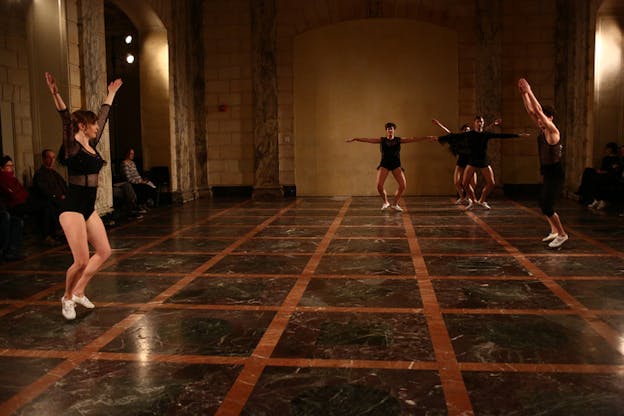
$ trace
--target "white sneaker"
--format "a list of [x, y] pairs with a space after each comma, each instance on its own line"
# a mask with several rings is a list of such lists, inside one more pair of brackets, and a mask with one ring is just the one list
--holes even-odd
[[474, 208], [474, 204], [472, 200], [473, 199], [468, 199], [468, 202], [465, 208], [465, 210], [472, 210]]
[[76, 318], [75, 305], [75, 303], [71, 300], [66, 300], [63, 298], [61, 299], [62, 305], [62, 315], [68, 320], [72, 320]]
[[600, 202], [595, 199], [594, 200], [591, 204], [589, 204], [586, 206], [589, 208], [596, 208], [599, 203]]
[[604, 209], [607, 205], [606, 201], [602, 200], [600, 200], [595, 208], [595, 209], [600, 210]]
[[559, 235], [547, 245], [552, 248], [557, 248], [559, 247], [568, 240], [568, 235], [560, 236]]
[[542, 239], [542, 242], [549, 242], [555, 239], [558, 235], [558, 233], [552, 233], [552, 231], [549, 235]]
[[391, 206], [395, 211], [399, 212], [403, 212], [403, 209], [397, 204], [395, 204]]
[[383, 203], [383, 204], [381, 208], [382, 211], [388, 209], [390, 206], [391, 205], [387, 202]]
[[95, 305], [85, 296], [79, 297], [75, 295], [72, 295], [72, 300], [73, 302], [81, 305], [89, 309], [91, 309], [95, 308]]
[[477, 202], [480, 206], [486, 209], [490, 210], [491, 208], [491, 207], [488, 203], [484, 201], [485, 202]]

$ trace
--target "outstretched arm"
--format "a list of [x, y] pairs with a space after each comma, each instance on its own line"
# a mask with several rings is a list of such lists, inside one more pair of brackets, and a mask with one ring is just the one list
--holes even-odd
[[349, 138], [351, 139], [346, 139], [346, 142], [354, 142], [352, 141], [371, 143], [379, 143], [381, 142], [380, 138]]
[[525, 108], [529, 115], [533, 118], [535, 122], [541, 121], [545, 127], [545, 133], [546, 139], [549, 144], [555, 144], [559, 142], [559, 131], [551, 119], [545, 115], [539, 102], [532, 91], [530, 86], [526, 79], [522, 78], [518, 82], [518, 86], [520, 90]]
[[409, 137], [401, 138], [401, 143], [409, 143], [425, 141], [437, 141], [439, 137], [435, 136], [424, 136], [422, 137]]
[[51, 93], [56, 107], [58, 111], [62, 111], [67, 109], [67, 108], [63, 100], [58, 91], [58, 88], [55, 80], [52, 74], [48, 72], [45, 72], [45, 76], [46, 82]]
[[446, 133], [448, 134], [452, 132], [438, 120], [436, 119], [432, 119], [432, 123], [440, 128]]

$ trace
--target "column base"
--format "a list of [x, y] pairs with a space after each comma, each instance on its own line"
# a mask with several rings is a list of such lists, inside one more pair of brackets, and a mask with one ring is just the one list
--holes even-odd
[[263, 199], [267, 200], [283, 198], [283, 194], [281, 186], [277, 185], [278, 186], [256, 187], [253, 189], [252, 198], [255, 199]]

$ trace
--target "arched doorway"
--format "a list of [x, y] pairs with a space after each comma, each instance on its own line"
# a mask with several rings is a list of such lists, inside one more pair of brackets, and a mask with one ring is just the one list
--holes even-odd
[[141, 172], [143, 169], [141, 119], [140, 80], [140, 61], [138, 57], [139, 36], [138, 31], [129, 18], [116, 6], [111, 1], [106, 1], [104, 9], [107, 67], [107, 78], [109, 82], [114, 79], [121, 78], [124, 84], [111, 111], [110, 125], [109, 129], [113, 182], [120, 176], [119, 166], [129, 148], [133, 148], [135, 152], [135, 162]]
[[[115, 6], [127, 17], [137, 32], [137, 37], [135, 62], [138, 75], [137, 81], [139, 106], [137, 113], [140, 118], [140, 136], [139, 136], [143, 169], [148, 170], [156, 166], [172, 167], [172, 141], [170, 127], [171, 118], [170, 111], [169, 55], [167, 34], [167, 30], [157, 14], [147, 1], [137, 0], [130, 2], [119, 0], [106, 0], [106, 6]], [[124, 129], [121, 133], [121, 141], [125, 142], [129, 134]], [[176, 185], [170, 181], [172, 188]]]

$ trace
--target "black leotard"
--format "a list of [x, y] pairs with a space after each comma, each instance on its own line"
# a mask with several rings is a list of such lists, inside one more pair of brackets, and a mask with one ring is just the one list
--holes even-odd
[[61, 205], [61, 213], [68, 211], [81, 213], [86, 220], [94, 211], [98, 180], [98, 174], [105, 162], [96, 148], [103, 132], [103, 128], [108, 118], [110, 106], [104, 103], [100, 109], [98, 116], [98, 123], [99, 129], [96, 138], [88, 142], [96, 153], [92, 153], [82, 146], [74, 137], [71, 121], [71, 115], [67, 109], [59, 111], [63, 122], [63, 152], [62, 163], [67, 166], [69, 182], [68, 195]]
[[376, 168], [378, 169], [382, 167], [392, 172], [394, 169], [401, 168], [400, 152], [401, 138], [399, 137], [395, 137], [391, 140], [386, 137], [381, 137], [380, 147], [381, 155], [381, 160], [379, 166]]

